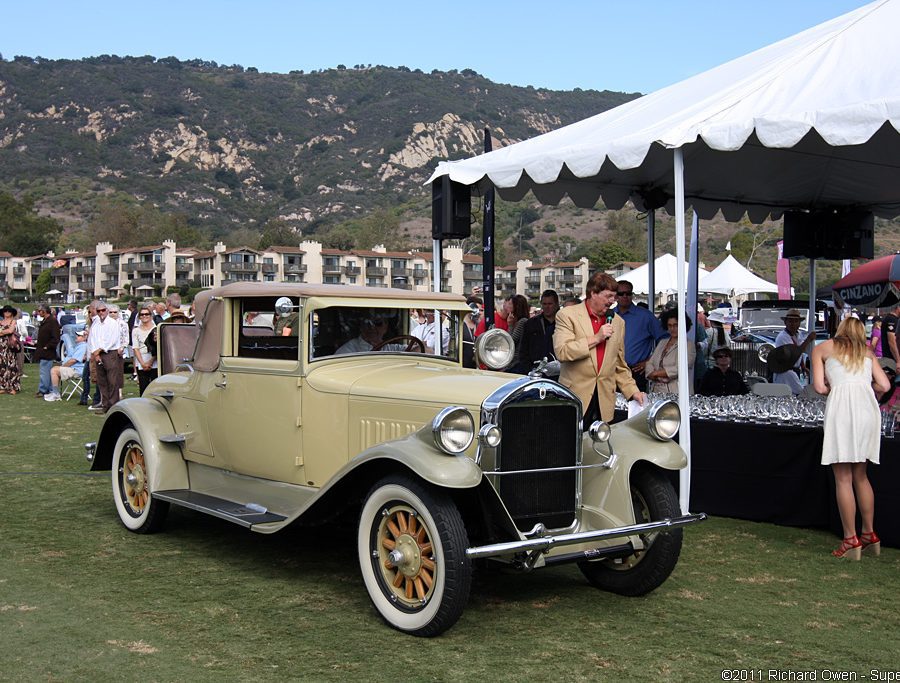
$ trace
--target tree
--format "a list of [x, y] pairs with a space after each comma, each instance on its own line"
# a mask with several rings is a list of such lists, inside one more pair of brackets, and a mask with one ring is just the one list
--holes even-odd
[[779, 236], [780, 224], [772, 222], [754, 225], [745, 217], [740, 220], [741, 229], [731, 237], [732, 253], [736, 259], [744, 264], [750, 270], [752, 261], [760, 248], [767, 244], [771, 245]]
[[602, 241], [595, 238], [581, 243], [576, 247], [574, 255], [578, 257], [587, 257], [592, 267], [602, 270], [608, 269], [618, 263], [625, 261], [638, 261], [637, 257], [633, 251], [617, 242], [611, 241]]
[[61, 225], [51, 218], [39, 216], [34, 209], [33, 201], [29, 196], [18, 202], [10, 193], [2, 192], [0, 196], [0, 251], [6, 251], [15, 255], [31, 255], [42, 254], [56, 247], [62, 231]]
[[34, 290], [37, 297], [42, 297], [50, 290], [51, 280], [51, 269], [47, 268], [42, 271], [35, 280]]
[[259, 241], [258, 248], [262, 250], [274, 245], [292, 245], [298, 242], [297, 234], [293, 228], [285, 222], [276, 218], [267, 222], [263, 228], [262, 234]]

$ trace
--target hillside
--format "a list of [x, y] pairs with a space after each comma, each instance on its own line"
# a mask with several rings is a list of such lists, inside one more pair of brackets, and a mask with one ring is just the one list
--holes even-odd
[[95, 198], [119, 191], [168, 209], [185, 211], [204, 232], [220, 233], [236, 224], [254, 226], [276, 217], [304, 229], [357, 215], [376, 206], [388, 206], [425, 196], [421, 185], [439, 159], [467, 157], [483, 149], [482, 130], [488, 124], [500, 146], [539, 134], [623, 103], [636, 95], [595, 91], [557, 92], [495, 84], [470, 71], [426, 74], [402, 68], [371, 67], [343, 68], [314, 73], [268, 74], [204, 62], [106, 56], [78, 61], [20, 58], [0, 63], [0, 155], [3, 184], [19, 192], [36, 190], [45, 209], [76, 220], [91, 215]]

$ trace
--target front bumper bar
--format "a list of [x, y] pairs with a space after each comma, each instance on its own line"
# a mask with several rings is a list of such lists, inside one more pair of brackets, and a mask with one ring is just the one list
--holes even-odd
[[697, 513], [645, 523], [602, 530], [546, 536], [532, 539], [499, 543], [466, 549], [466, 555], [471, 559], [486, 558], [532, 552], [544, 553], [555, 547], [571, 545], [655, 532], [664, 532], [703, 521], [708, 517], [705, 513]]

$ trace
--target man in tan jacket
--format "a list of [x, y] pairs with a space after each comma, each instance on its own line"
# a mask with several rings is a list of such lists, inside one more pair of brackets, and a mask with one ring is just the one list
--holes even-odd
[[616, 299], [617, 281], [604, 272], [597, 272], [590, 279], [586, 287], [586, 298], [583, 304], [563, 308], [557, 315], [553, 343], [556, 356], [561, 363], [560, 383], [570, 389], [582, 402], [585, 429], [595, 420], [612, 421], [614, 413], [616, 387], [628, 398], [636, 400], [643, 405], [646, 400], [645, 394], [640, 392], [624, 359], [624, 339], [625, 323], [609, 309]]

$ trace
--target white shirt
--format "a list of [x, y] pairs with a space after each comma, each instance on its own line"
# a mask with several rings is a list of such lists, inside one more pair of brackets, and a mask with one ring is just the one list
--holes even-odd
[[118, 321], [108, 315], [105, 320], [102, 320], [99, 315], [93, 319], [90, 327], [88, 343], [90, 354], [97, 350], [106, 351], [118, 350], [120, 347], [120, 327]]
[[[428, 347], [433, 349], [435, 346], [435, 322], [426, 322], [417, 326], [411, 331], [411, 335], [421, 340]], [[447, 356], [449, 345], [449, 332], [445, 329], [441, 329], [441, 338], [443, 354]]]

